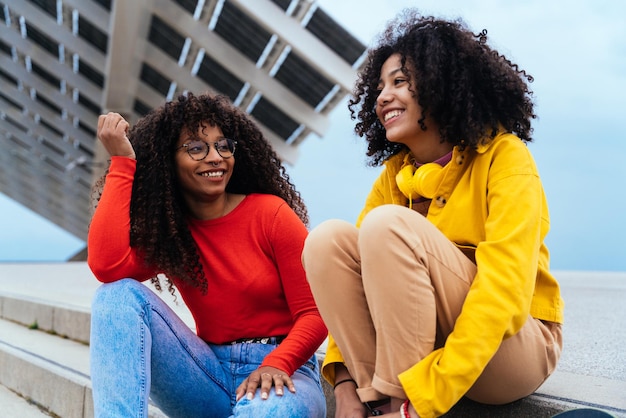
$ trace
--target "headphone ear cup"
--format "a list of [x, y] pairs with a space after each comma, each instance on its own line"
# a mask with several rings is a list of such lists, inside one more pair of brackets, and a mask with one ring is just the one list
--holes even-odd
[[413, 178], [416, 168], [412, 164], [408, 164], [399, 171], [396, 176], [396, 182], [398, 187], [405, 197], [411, 199], [415, 196], [417, 192], [413, 190], [412, 183]]
[[410, 164], [403, 167], [396, 176], [396, 182], [401, 192], [409, 199], [413, 199], [418, 195], [430, 199], [434, 198], [437, 190], [443, 179], [444, 170], [442, 166], [436, 163], [428, 163], [416, 168]]
[[443, 179], [444, 171], [442, 166], [436, 163], [427, 163], [417, 169], [413, 177], [412, 182], [415, 190], [419, 195], [430, 199], [434, 198], [438, 188]]

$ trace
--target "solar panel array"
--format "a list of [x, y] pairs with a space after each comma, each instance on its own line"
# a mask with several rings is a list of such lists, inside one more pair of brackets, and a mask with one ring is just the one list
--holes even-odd
[[294, 164], [297, 159], [298, 145], [312, 133], [322, 137], [328, 127], [328, 113], [350, 92], [366, 48], [311, 0], [0, 0], [0, 191], [81, 239], [86, 239], [91, 210], [91, 186], [105, 168], [106, 158], [95, 137], [98, 115], [107, 111], [119, 111], [132, 123], [153, 108], [187, 91], [225, 94], [257, 121], [284, 161]]

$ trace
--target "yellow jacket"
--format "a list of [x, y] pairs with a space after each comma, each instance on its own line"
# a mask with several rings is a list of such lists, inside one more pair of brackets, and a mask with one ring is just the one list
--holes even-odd
[[[517, 333], [530, 315], [538, 319], [563, 323], [563, 306], [558, 283], [549, 271], [549, 254], [544, 242], [549, 226], [548, 206], [535, 163], [525, 144], [513, 134], [501, 134], [488, 144], [460, 152], [455, 146], [451, 160], [438, 174], [439, 185], [427, 184], [433, 194], [427, 218], [465, 253], [474, 253], [477, 266], [477, 273], [456, 323], [443, 348], [436, 350], [399, 376], [402, 386], [421, 418], [437, 416], [446, 412], [469, 390], [497, 350], [502, 340]], [[412, 171], [409, 153], [405, 151], [386, 160], [384, 170], [375, 182], [357, 222], [357, 227], [371, 209], [384, 204], [410, 205], [408, 200], [398, 187], [396, 177], [400, 170]], [[323, 367], [324, 377], [332, 383], [334, 379], [334, 363], [343, 362], [342, 356], [331, 335]], [[412, 198], [418, 198], [417, 174], [415, 183], [411, 177], [402, 190], [409, 191]]]

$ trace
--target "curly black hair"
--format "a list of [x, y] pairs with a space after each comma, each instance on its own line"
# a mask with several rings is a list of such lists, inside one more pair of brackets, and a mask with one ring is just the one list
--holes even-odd
[[[127, 134], [135, 151], [137, 163], [133, 185], [130, 209], [130, 245], [140, 251], [148, 265], [155, 266], [165, 274], [170, 293], [174, 294], [173, 284], [168, 277], [175, 277], [206, 292], [207, 280], [198, 255], [195, 242], [187, 225], [188, 211], [179, 186], [175, 170], [175, 150], [182, 131], [197, 132], [203, 122], [220, 127], [224, 135], [237, 141], [233, 174], [226, 188], [226, 192], [240, 194], [262, 193], [275, 195], [284, 199], [304, 223], [308, 225], [307, 209], [299, 193], [291, 182], [281, 160], [256, 124], [241, 110], [232, 104], [226, 96], [188, 93], [150, 112], [138, 121]], [[96, 202], [100, 198], [106, 174], [94, 186]], [[152, 281], [157, 289], [161, 290], [159, 277], [153, 277]]]
[[424, 131], [426, 117], [431, 118], [438, 127], [441, 139], [462, 149], [490, 141], [501, 128], [517, 135], [523, 142], [532, 141], [531, 119], [537, 118], [533, 109], [532, 92], [527, 85], [534, 79], [504, 56], [487, 45], [487, 30], [474, 35], [462, 20], [449, 21], [423, 16], [415, 9], [406, 9], [390, 22], [369, 51], [365, 65], [361, 70], [348, 106], [353, 120], [359, 118], [354, 130], [360, 137], [364, 136], [368, 144], [369, 165], [376, 166], [408, 147], [387, 140], [385, 129], [376, 116], [376, 105], [381, 67], [390, 56], [397, 53], [401, 56], [402, 71], [411, 81], [410, 87], [422, 109], [422, 116], [417, 122]]

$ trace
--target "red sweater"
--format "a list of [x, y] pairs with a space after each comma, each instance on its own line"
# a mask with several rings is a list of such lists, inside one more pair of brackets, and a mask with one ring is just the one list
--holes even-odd
[[[314, 302], [301, 262], [301, 253], [307, 232], [306, 227], [285, 201], [274, 195], [250, 194], [235, 209], [223, 217], [212, 220], [189, 219], [188, 225], [198, 247], [201, 261], [208, 281], [208, 292], [204, 296], [197, 288], [182, 285], [176, 278], [172, 278], [195, 320], [198, 335], [205, 341], [218, 344], [242, 338], [288, 335], [283, 343], [264, 359], [263, 365], [276, 367], [291, 374], [314, 354], [328, 333]], [[102, 282], [110, 282], [129, 277], [143, 282], [161, 271], [157, 268], [146, 268], [136, 249], [130, 247], [129, 237], [130, 217], [130, 203], [136, 160], [113, 156], [102, 197], [93, 217], [88, 236], [88, 263], [96, 278]]]

